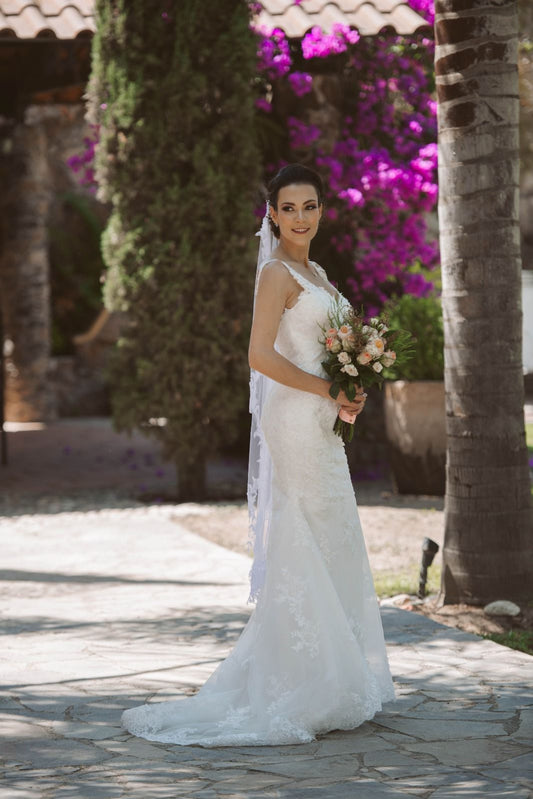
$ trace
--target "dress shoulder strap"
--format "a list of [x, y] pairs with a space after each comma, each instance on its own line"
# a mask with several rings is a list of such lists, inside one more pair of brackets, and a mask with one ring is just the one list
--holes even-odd
[[321, 276], [328, 282], [328, 277], [326, 272], [324, 268], [314, 261], [312, 261], [313, 264], [316, 269]]
[[266, 260], [263, 264], [263, 266], [270, 262], [278, 261], [284, 265], [299, 285], [306, 289], [310, 285], [315, 285], [309, 281], [301, 275], [287, 263], [279, 258], [274, 257]]

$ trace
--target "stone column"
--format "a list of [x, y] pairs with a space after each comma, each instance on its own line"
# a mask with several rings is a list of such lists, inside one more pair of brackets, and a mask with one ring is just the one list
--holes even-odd
[[47, 218], [52, 192], [47, 155], [46, 106], [33, 106], [26, 109], [24, 121], [13, 128], [10, 138], [4, 139], [2, 157], [4, 178], [1, 205], [2, 243], [0, 255], [0, 285], [4, 324], [4, 350], [6, 354], [6, 419], [12, 421], [50, 420], [56, 416], [54, 394], [47, 379], [50, 354], [50, 311]]

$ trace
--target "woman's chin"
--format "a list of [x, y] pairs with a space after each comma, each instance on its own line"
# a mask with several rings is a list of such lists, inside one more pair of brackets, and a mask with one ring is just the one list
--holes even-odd
[[283, 237], [292, 244], [298, 246], [302, 246], [310, 243], [316, 232], [310, 230], [304, 234], [305, 233], [296, 233], [292, 231], [289, 232]]

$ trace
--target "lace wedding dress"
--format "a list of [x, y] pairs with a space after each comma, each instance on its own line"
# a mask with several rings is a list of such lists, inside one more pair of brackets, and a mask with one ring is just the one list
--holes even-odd
[[[385, 647], [382, 624], [342, 440], [332, 430], [338, 406], [327, 398], [274, 383], [264, 406], [261, 422], [272, 460], [272, 518], [268, 541], [266, 578], [255, 609], [230, 655], [223, 661], [194, 697], [143, 705], [123, 712], [122, 725], [136, 736], [159, 742], [208, 746], [296, 744], [313, 740], [316, 735], [335, 729], [353, 729], [374, 716], [384, 703], [395, 698]], [[325, 325], [332, 295], [328, 289], [314, 285], [285, 264], [302, 289], [295, 305], [282, 314], [275, 349], [305, 371], [326, 377], [321, 365], [323, 354], [318, 323]], [[327, 274], [315, 265], [326, 281]]]

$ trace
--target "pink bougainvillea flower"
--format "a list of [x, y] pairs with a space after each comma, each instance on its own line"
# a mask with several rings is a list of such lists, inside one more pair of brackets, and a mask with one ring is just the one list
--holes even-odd
[[289, 82], [294, 93], [295, 94], [300, 97], [312, 91], [313, 79], [310, 74], [302, 72], [294, 72], [289, 75]]
[[265, 98], [262, 97], [255, 100], [255, 107], [269, 114], [272, 110], [272, 104]]

